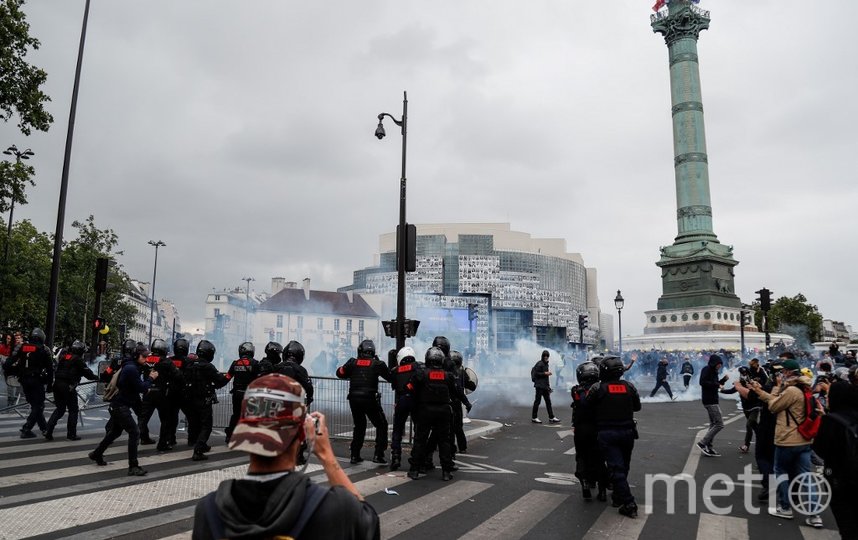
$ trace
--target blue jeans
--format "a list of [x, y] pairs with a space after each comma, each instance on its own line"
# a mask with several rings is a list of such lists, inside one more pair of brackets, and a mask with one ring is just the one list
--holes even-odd
[[811, 463], [811, 444], [797, 446], [776, 446], [774, 460], [774, 472], [776, 476], [786, 475], [789, 480], [779, 482], [777, 486], [777, 504], [782, 508], [791, 508], [789, 496], [789, 483], [796, 477], [801, 474], [813, 471]]

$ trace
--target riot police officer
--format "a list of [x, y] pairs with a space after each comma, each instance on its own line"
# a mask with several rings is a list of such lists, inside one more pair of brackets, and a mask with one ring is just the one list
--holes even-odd
[[468, 379], [463, 366], [463, 356], [461, 352], [453, 350], [450, 353], [450, 358], [452, 362], [454, 379], [457, 387], [460, 391], [455, 395], [451, 396], [452, 400], [453, 418], [451, 440], [454, 459], [457, 452], [467, 452], [467, 439], [464, 432], [463, 425], [464, 416], [462, 410], [463, 402], [470, 411], [471, 406], [468, 400], [464, 402], [459, 399], [458, 395], [464, 395], [464, 390], [468, 389], [472, 391], [476, 389], [474, 383]]
[[271, 341], [265, 346], [264, 352], [265, 356], [259, 363], [259, 376], [263, 376], [274, 372], [282, 361], [282, 356], [283, 348], [281, 344], [277, 342]]
[[599, 381], [599, 367], [593, 361], [588, 361], [579, 365], [576, 371], [578, 384], [572, 387], [571, 392], [572, 399], [574, 436], [576, 467], [575, 475], [581, 483], [583, 498], [590, 501], [592, 497], [592, 488], [598, 486], [598, 492], [597, 497], [599, 501], [606, 501], [607, 474], [604, 460], [598, 445], [595, 412], [592, 407], [586, 403], [587, 394], [592, 385]]
[[[138, 424], [140, 435], [140, 444], [147, 445], [157, 443], [150, 436], [148, 424], [155, 411], [159, 410], [159, 421], [163, 427], [165, 420], [163, 413], [167, 381], [158, 385], [152, 384], [143, 395], [141, 409], [138, 418]], [[142, 369], [144, 378], [153, 370], [158, 362], [167, 355], [167, 346], [165, 340], [157, 339], [151, 343], [150, 352]], [[159, 372], [159, 377], [164, 374]]]
[[184, 338], [176, 338], [173, 343], [173, 355], [168, 358], [178, 370], [178, 378], [176, 382], [175, 389], [168, 392], [171, 416], [170, 423], [173, 428], [169, 435], [169, 441], [158, 441], [162, 451], [165, 447], [174, 447], [178, 444], [176, 438], [179, 422], [179, 411], [184, 412], [189, 440], [196, 440], [198, 433], [192, 433], [190, 418], [193, 414], [190, 401], [187, 397], [185, 391], [185, 375], [188, 369], [196, 360], [196, 355], [189, 354], [189, 341]]
[[[173, 440], [177, 429], [178, 415], [177, 405], [173, 395], [179, 393], [182, 381], [180, 372], [171, 359], [167, 357], [168, 351], [167, 343], [161, 339], [155, 339], [151, 347], [151, 353], [157, 360], [151, 368], [158, 373], [158, 377], [149, 390], [150, 402], [158, 412], [160, 423], [160, 429], [157, 450], [162, 451], [171, 450], [175, 444]], [[147, 410], [145, 399], [143, 408], [144, 414], [140, 416], [141, 434], [145, 431], [148, 436], [148, 428], [143, 422], [144, 416]], [[152, 412], [148, 412], [150, 418]]]
[[226, 376], [228, 379], [233, 381], [233, 386], [230, 392], [232, 395], [232, 414], [230, 418], [229, 424], [225, 431], [226, 435], [226, 443], [228, 444], [232, 433], [240, 418], [243, 399], [246, 388], [253, 380], [259, 376], [260, 370], [259, 362], [254, 358], [255, 352], [255, 348], [253, 344], [249, 342], [244, 342], [238, 347], [239, 358], [232, 362]]
[[20, 431], [22, 439], [32, 438], [36, 436], [32, 431], [33, 425], [37, 425], [44, 434], [47, 428], [47, 423], [44, 417], [44, 406], [46, 394], [46, 387], [51, 387], [53, 380], [53, 356], [50, 350], [45, 345], [46, 336], [40, 328], [34, 328], [26, 342], [17, 346], [12, 353], [8, 362], [12, 373], [18, 375], [24, 395], [30, 406], [30, 413]]
[[305, 350], [303, 346], [300, 342], [292, 340], [288, 343], [283, 351], [283, 361], [275, 367], [275, 372], [291, 377], [301, 385], [305, 392], [306, 396], [306, 403], [308, 406], [314, 401], [314, 387], [306, 369], [302, 364], [304, 360]]
[[397, 354], [398, 365], [391, 372], [393, 382], [391, 383], [395, 394], [394, 407], [394, 414], [391, 445], [391, 457], [390, 470], [394, 471], [399, 469], [401, 465], [401, 443], [406, 423], [409, 416], [414, 417], [416, 403], [414, 399], [413, 390], [408, 387], [414, 374], [422, 368], [416, 361], [414, 350], [410, 347], [403, 347]]
[[94, 382], [98, 378], [86, 364], [82, 358], [87, 348], [83, 342], [76, 340], [58, 359], [53, 388], [54, 399], [56, 408], [47, 422], [47, 428], [44, 435], [47, 440], [53, 440], [53, 432], [56, 425], [68, 409], [67, 438], [72, 441], [81, 440], [76, 431], [79, 408], [76, 388], [82, 376]]
[[360, 454], [364, 442], [368, 418], [376, 429], [375, 450], [372, 462], [385, 465], [387, 462], [384, 456], [387, 445], [387, 435], [388, 423], [381, 405], [378, 384], [379, 376], [391, 383], [392, 379], [388, 366], [377, 358], [374, 341], [366, 339], [360, 343], [357, 350], [357, 358], [351, 358], [336, 370], [336, 376], [341, 379], [350, 379], [348, 398], [354, 422], [353, 438], [350, 447], [350, 463], [355, 464], [364, 461]]
[[583, 403], [594, 409], [599, 447], [605, 459], [610, 479], [613, 486], [612, 498], [614, 507], [619, 507], [619, 513], [630, 518], [637, 517], [637, 506], [628, 484], [628, 475], [632, 452], [637, 434], [633, 413], [641, 409], [640, 397], [634, 385], [627, 381], [621, 379], [625, 368], [620, 358], [611, 356], [604, 358], [599, 367], [600, 382], [592, 385]]
[[460, 400], [467, 403], [467, 399], [455, 383], [453, 374], [443, 369], [444, 361], [443, 351], [437, 347], [432, 347], [425, 353], [425, 368], [414, 375], [406, 387], [415, 392], [418, 405], [418, 418], [410, 468], [408, 477], [416, 480], [419, 475], [420, 464], [425, 462], [425, 453], [430, 431], [436, 433], [442, 472], [442, 481], [452, 480], [453, 464], [450, 432], [452, 420], [452, 396], [457, 395]]
[[[219, 372], [215, 366], [211, 364], [216, 351], [214, 346], [209, 340], [201, 340], [198, 345], [196, 351], [197, 360], [188, 367], [185, 382], [185, 389], [191, 402], [191, 407], [193, 411], [193, 420], [196, 424], [193, 429], [189, 426], [189, 443], [194, 445], [193, 461], [199, 461], [208, 459], [205, 453], [211, 449], [207, 442], [213, 427], [213, 413], [212, 406], [215, 400], [215, 390], [228, 384], [231, 379]], [[196, 439], [192, 441], [190, 437], [192, 433], [197, 433]]]

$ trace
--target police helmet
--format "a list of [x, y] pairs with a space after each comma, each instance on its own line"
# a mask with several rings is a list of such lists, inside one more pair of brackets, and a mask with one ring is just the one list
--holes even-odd
[[173, 346], [173, 350], [175, 355], [179, 357], [186, 357], [189, 352], [189, 343], [187, 339], [183, 338], [179, 338], [174, 341]]
[[136, 351], [137, 347], [137, 341], [132, 339], [126, 339], [122, 344], [121, 351], [122, 357], [133, 357]]
[[460, 351], [452, 350], [450, 353], [450, 358], [456, 367], [462, 367], [463, 363], [463, 356]]
[[305, 350], [303, 346], [300, 342], [292, 340], [287, 345], [285, 349], [284, 355], [284, 359], [288, 359], [291, 358], [295, 363], [300, 364], [303, 362], [305, 354]]
[[375, 343], [371, 340], [367, 339], [362, 341], [358, 346], [357, 353], [359, 358], [372, 358], [376, 355]]
[[198, 357], [207, 361], [211, 362], [214, 358], [216, 350], [214, 344], [207, 340], [201, 340], [198, 344], [196, 349], [196, 353]]
[[412, 361], [416, 359], [415, 355], [415, 351], [410, 347], [402, 347], [397, 354], [397, 362], [400, 363], [407, 358], [411, 358]]
[[599, 367], [595, 362], [588, 361], [579, 365], [576, 370], [577, 380], [579, 384], [592, 384], [599, 381], [600, 372]]
[[620, 358], [615, 356], [605, 356], [599, 367], [599, 375], [601, 381], [606, 381], [619, 380], [622, 376], [625, 370], [625, 368]]
[[265, 346], [264, 353], [267, 358], [279, 360], [283, 351], [282, 345], [277, 342], [271, 341]]
[[440, 348], [443, 353], [445, 357], [449, 357], [450, 353], [451, 347], [449, 340], [444, 336], [436, 336], [432, 342], [432, 346]]
[[239, 358], [252, 358], [255, 354], [255, 346], [250, 342], [244, 342], [238, 347]]
[[445, 358], [444, 352], [441, 348], [433, 346], [434, 347], [429, 348], [425, 354], [425, 363], [427, 367], [432, 368], [442, 368]]
[[46, 336], [44, 332], [41, 328], [33, 328], [29, 337], [29, 343], [39, 345], [44, 345], [46, 340]]
[[75, 340], [70, 347], [69, 350], [71, 354], [79, 356], [84, 354], [86, 350], [86, 346], [83, 342], [79, 340]]
[[167, 356], [168, 350], [168, 346], [166, 342], [162, 339], [155, 339], [152, 343], [150, 349], [152, 354], [159, 357], [163, 358]]

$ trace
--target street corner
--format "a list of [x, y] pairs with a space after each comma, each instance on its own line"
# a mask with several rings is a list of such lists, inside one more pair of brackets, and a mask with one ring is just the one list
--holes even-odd
[[464, 426], [465, 435], [468, 441], [479, 439], [489, 440], [491, 439], [490, 435], [499, 432], [506, 424], [499, 422], [490, 420], [472, 419], [466, 424]]

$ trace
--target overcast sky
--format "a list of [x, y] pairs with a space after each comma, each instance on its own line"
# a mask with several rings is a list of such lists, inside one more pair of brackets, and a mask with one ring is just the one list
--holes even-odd
[[[397, 225], [401, 138], [388, 120], [386, 140], [373, 137], [379, 112], [401, 115], [403, 89], [409, 96], [408, 222], [505, 222], [536, 237], [560, 237], [598, 271], [601, 308], [612, 312], [617, 288], [625, 296], [624, 335], [641, 331], [661, 292], [659, 246], [671, 244], [677, 233], [667, 48], [648, 23], [653, 0], [326, 1], [92, 0], [84, 60], [68, 193], [66, 237], [72, 237], [70, 222], [94, 213], [98, 227], [116, 229], [124, 255], [120, 259], [132, 278], [151, 280], [154, 251], [147, 240], [166, 241], [159, 253], [157, 296], [175, 300], [187, 331], [202, 326], [206, 293], [254, 276], [256, 290], [268, 290], [272, 275], [298, 281], [310, 276], [314, 290], [350, 285], [353, 270], [370, 265], [381, 235]], [[803, 292], [827, 317], [856, 325], [854, 277], [858, 254], [856, 158], [858, 2], [703, 0], [713, 19], [699, 43], [715, 233], [735, 250], [737, 294], [749, 304], [763, 285], [779, 296]], [[33, 148], [37, 185], [14, 217], [31, 219], [41, 230], [54, 231], [68, 115], [84, 0], [31, 0], [25, 6], [32, 33], [43, 45], [27, 59], [46, 70], [54, 124], [48, 134], [19, 135], [13, 122], [0, 126], [1, 143]]]

